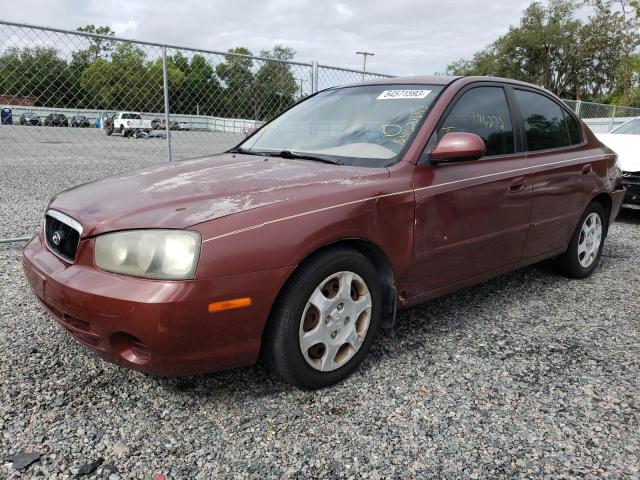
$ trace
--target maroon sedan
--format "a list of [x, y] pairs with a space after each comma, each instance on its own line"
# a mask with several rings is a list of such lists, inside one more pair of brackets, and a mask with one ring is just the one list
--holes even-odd
[[325, 90], [297, 104], [225, 154], [133, 171], [74, 188], [54, 197], [46, 212], [44, 228], [24, 247], [23, 262], [27, 278], [39, 300], [72, 336], [107, 360], [151, 374], [184, 375], [252, 364], [261, 356], [270, 369], [289, 382], [307, 389], [332, 385], [353, 372], [366, 355], [380, 328], [392, 329], [397, 310], [551, 257], [561, 273], [578, 279], [589, 276], [598, 263], [608, 227], [618, 213], [623, 194], [616, 155], [598, 141], [586, 126], [553, 95], [532, 85], [499, 78], [420, 77], [387, 79]]

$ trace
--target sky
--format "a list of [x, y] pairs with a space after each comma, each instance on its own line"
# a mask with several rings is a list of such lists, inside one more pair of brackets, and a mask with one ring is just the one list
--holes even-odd
[[444, 72], [448, 64], [456, 60], [469, 57], [507, 31], [510, 25], [516, 25], [530, 0], [496, 0], [485, 2], [474, 0], [364, 0], [352, 1], [324, 0], [196, 0], [32, 0], [2, 1], [0, 19], [73, 30], [79, 26], [89, 24], [110, 26], [118, 36], [203, 49], [223, 51], [239, 46], [247, 47], [254, 55], [279, 43], [296, 50], [296, 60], [303, 62], [317, 61], [322, 64], [362, 69], [362, 56], [356, 56], [354, 52], [365, 50], [376, 54], [367, 59], [367, 71], [399, 75], [425, 75]]

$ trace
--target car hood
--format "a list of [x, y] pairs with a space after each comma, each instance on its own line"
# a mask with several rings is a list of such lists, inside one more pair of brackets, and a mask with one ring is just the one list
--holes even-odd
[[625, 171], [636, 172], [640, 171], [640, 135], [612, 134], [596, 134], [598, 139], [618, 155], [618, 164], [621, 170]]
[[211, 157], [145, 168], [109, 177], [64, 191], [53, 198], [49, 206], [74, 218], [83, 226], [83, 238], [111, 231], [139, 228], [186, 228], [200, 223], [250, 210], [298, 200], [306, 202], [315, 195], [324, 195], [388, 178], [387, 169], [339, 166], [310, 161], [235, 154], [223, 154]]

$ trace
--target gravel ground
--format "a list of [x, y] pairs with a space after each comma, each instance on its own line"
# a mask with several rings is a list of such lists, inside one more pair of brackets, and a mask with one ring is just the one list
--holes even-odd
[[38, 461], [20, 471], [0, 461], [0, 478], [77, 478], [92, 462], [102, 463], [88, 478], [131, 479], [163, 474], [170, 478], [477, 478], [640, 478], [640, 337], [637, 311], [640, 280], [640, 214], [626, 213], [612, 226], [600, 267], [590, 279], [578, 281], [558, 277], [543, 263], [400, 313], [395, 337], [380, 337], [359, 371], [341, 385], [318, 392], [301, 392], [278, 382], [259, 366], [182, 379], [153, 378], [104, 363], [65, 334], [34, 300], [22, 276], [18, 246], [0, 246], [0, 291], [0, 457], [27, 452], [41, 455]]
[[[317, 392], [303, 392], [279, 383], [259, 366], [182, 379], [155, 378], [107, 364], [70, 338], [37, 304], [22, 276], [19, 245], [0, 245], [0, 478], [74, 478], [92, 470], [85, 478], [148, 479], [163, 473], [169, 478], [514, 478], [640, 478], [640, 321], [637, 314], [640, 283], [640, 212], [625, 212], [611, 229], [600, 267], [589, 280], [575, 281], [556, 276], [544, 263], [399, 313], [395, 337], [381, 336], [358, 372], [339, 386]], [[114, 172], [165, 161], [157, 140], [107, 139], [112, 149], [88, 141], [47, 144], [28, 143], [34, 154], [30, 159], [4, 138], [25, 141], [19, 128], [0, 130], [0, 142], [11, 155], [0, 155], [1, 199], [0, 237], [30, 231], [38, 224], [49, 197], [61, 189]], [[19, 471], [3, 457], [32, 452], [40, 458]], [[57, 149], [49, 162], [42, 161], [49, 148]], [[96, 131], [73, 131], [79, 135], [93, 135]], [[90, 144], [96, 155], [84, 154]]]

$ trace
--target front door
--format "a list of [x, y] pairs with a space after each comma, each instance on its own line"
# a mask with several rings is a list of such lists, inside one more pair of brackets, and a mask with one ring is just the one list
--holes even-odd
[[452, 106], [443, 116], [431, 145], [448, 132], [468, 132], [478, 134], [485, 142], [487, 153], [482, 159], [470, 161], [450, 162], [438, 165], [426, 163], [417, 167], [413, 178], [415, 193], [415, 230], [413, 295], [436, 290], [517, 262], [521, 259], [529, 225], [531, 188], [526, 157], [521, 152], [514, 130], [505, 88], [499, 85], [470, 86], [458, 95]]

